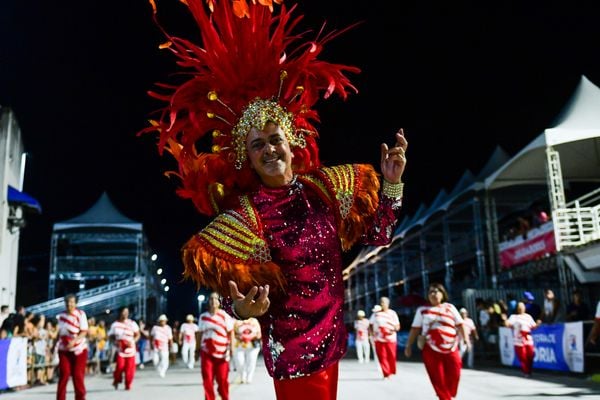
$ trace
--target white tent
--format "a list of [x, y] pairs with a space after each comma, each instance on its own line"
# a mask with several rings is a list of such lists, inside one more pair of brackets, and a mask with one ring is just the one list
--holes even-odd
[[93, 227], [110, 228], [118, 228], [127, 229], [135, 231], [142, 231], [142, 223], [132, 220], [125, 216], [114, 206], [106, 192], [104, 192], [92, 207], [80, 215], [70, 219], [63, 221], [54, 224], [54, 231], [59, 231], [73, 229], [77, 229]]
[[494, 173], [485, 179], [485, 187], [492, 190], [508, 186], [530, 184], [546, 184], [546, 148], [552, 146], [560, 155], [562, 176], [564, 180], [573, 182], [582, 181], [600, 181], [600, 89], [583, 75], [579, 84], [558, 118], [558, 122], [552, 128], [548, 128]]

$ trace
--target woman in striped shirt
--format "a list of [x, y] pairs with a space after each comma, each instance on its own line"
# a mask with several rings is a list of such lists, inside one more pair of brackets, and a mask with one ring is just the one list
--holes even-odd
[[434, 283], [429, 286], [428, 293], [429, 306], [423, 306], [418, 309], [415, 314], [405, 349], [406, 358], [412, 355], [411, 347], [418, 335], [422, 334], [425, 338], [425, 344], [422, 350], [422, 357], [429, 377], [439, 400], [450, 400], [456, 396], [462, 367], [462, 362], [458, 348], [460, 340], [469, 340], [463, 324], [463, 320], [455, 306], [448, 302], [448, 295], [443, 285], [439, 283]]
[[532, 316], [526, 312], [526, 306], [524, 302], [519, 302], [516, 309], [516, 313], [511, 315], [505, 323], [506, 326], [512, 329], [513, 333], [513, 342], [516, 355], [520, 362], [522, 372], [525, 377], [529, 377], [531, 375], [534, 357], [534, 342], [530, 332], [537, 327], [537, 325]]
[[68, 294], [64, 298], [66, 310], [57, 316], [58, 324], [58, 343], [59, 365], [59, 381], [57, 389], [57, 400], [65, 400], [68, 381], [72, 375], [76, 400], [85, 400], [86, 390], [84, 383], [84, 378], [88, 355], [88, 349], [86, 337], [88, 329], [88, 322], [85, 312], [76, 308], [77, 302], [76, 296], [72, 294]]

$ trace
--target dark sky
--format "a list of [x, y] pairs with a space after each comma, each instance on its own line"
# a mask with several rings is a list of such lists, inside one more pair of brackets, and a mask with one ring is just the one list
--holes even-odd
[[[405, 198], [406, 213], [413, 213], [422, 202], [428, 205], [442, 188], [450, 191], [466, 168], [477, 174], [495, 147], [502, 146], [511, 156], [551, 124], [584, 73], [594, 83], [600, 85], [600, 7], [597, 1], [405, 1], [351, 2], [338, 0], [316, 1], [299, 2], [298, 12], [306, 15], [302, 25], [317, 28], [326, 20], [328, 28], [341, 28], [361, 20], [362, 24], [329, 44], [323, 57], [330, 61], [359, 66], [363, 72], [353, 79], [360, 92], [344, 102], [335, 100], [320, 104], [321, 160], [328, 165], [345, 162], [378, 162], [380, 142], [391, 143], [395, 130], [404, 126], [409, 145]], [[147, 0], [30, 1], [4, 0], [0, 1], [0, 104], [12, 108], [16, 113], [29, 157], [24, 190], [39, 200], [43, 208], [42, 215], [31, 217], [21, 236], [20, 287], [34, 285], [40, 297], [47, 286], [51, 224], [79, 215], [90, 207], [105, 190], [124, 215], [143, 223], [150, 243], [168, 268], [170, 281], [178, 280], [181, 269], [178, 254], [180, 245], [206, 222], [189, 203], [176, 197], [174, 183], [161, 176], [172, 164], [158, 157], [152, 136], [137, 138], [134, 134], [146, 125], [146, 120], [159, 104], [145, 95], [155, 82], [165, 82], [176, 69], [169, 53], [157, 49], [163, 38], [153, 22]], [[161, 23], [172, 33], [195, 38], [194, 23], [180, 1], [157, 1]], [[173, 304], [186, 302], [194, 288], [187, 283], [173, 293]], [[23, 290], [18, 299], [27, 300]]]

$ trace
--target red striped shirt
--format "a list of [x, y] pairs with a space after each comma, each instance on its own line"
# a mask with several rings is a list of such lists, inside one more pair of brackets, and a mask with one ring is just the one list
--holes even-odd
[[[87, 349], [87, 341], [85, 337], [77, 338], [78, 335], [82, 332], [87, 332], [88, 328], [88, 323], [86, 315], [84, 311], [77, 309], [75, 309], [72, 314], [66, 311], [57, 315], [58, 325], [59, 351], [69, 351], [78, 354]], [[67, 346], [73, 341], [76, 343], [70, 348]]]
[[117, 342], [119, 351], [119, 356], [124, 357], [134, 357], [136, 353], [135, 339], [135, 333], [140, 331], [138, 324], [134, 321], [130, 319], [126, 319], [125, 321], [120, 321], [118, 320], [112, 323], [108, 335], [113, 336]]
[[427, 306], [421, 306], [416, 312], [411, 326], [414, 328], [422, 328], [422, 333], [426, 338], [427, 344], [434, 350], [441, 353], [450, 353], [457, 350], [459, 339], [457, 328], [464, 322], [455, 306], [450, 303], [443, 303], [435, 307]]
[[233, 329], [234, 322], [232, 317], [222, 310], [218, 310], [213, 316], [208, 311], [200, 315], [199, 330], [202, 334], [201, 349], [204, 352], [216, 358], [225, 358], [230, 339], [230, 334]]

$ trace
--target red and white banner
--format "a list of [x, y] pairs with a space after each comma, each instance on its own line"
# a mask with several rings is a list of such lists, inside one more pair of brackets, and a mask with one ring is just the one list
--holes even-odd
[[554, 234], [553, 225], [551, 220], [537, 228], [531, 230], [527, 232], [527, 239], [520, 237], [510, 241], [500, 243], [499, 245], [501, 264], [502, 268], [506, 268], [556, 252], [556, 244]]

